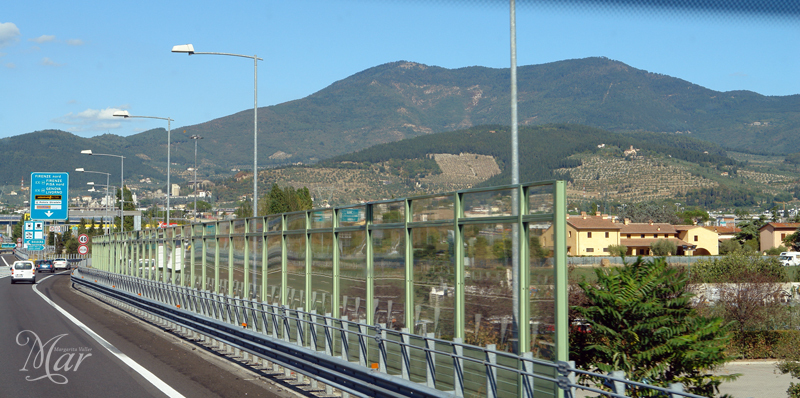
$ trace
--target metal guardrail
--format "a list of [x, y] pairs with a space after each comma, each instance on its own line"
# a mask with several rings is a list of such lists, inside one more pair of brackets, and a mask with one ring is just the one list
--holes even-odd
[[[553, 397], [553, 387], [563, 390], [566, 397], [574, 397], [577, 388], [610, 397], [626, 398], [626, 388], [645, 389], [660, 392], [663, 396], [701, 398], [696, 395], [683, 392], [680, 383], [663, 388], [626, 380], [622, 372], [603, 375], [576, 369], [571, 362], [552, 362], [534, 358], [529, 352], [520, 356], [496, 350], [494, 345], [479, 347], [462, 343], [459, 338], [452, 341], [434, 338], [432, 333], [425, 336], [410, 334], [407, 329], [397, 330], [387, 329], [384, 324], [369, 325], [331, 316], [214, 293], [157, 281], [81, 267], [71, 274], [72, 283], [95, 291], [143, 311], [153, 314], [188, 330], [218, 341], [339, 389], [346, 395], [373, 397], [413, 396], [418, 397], [482, 396], [491, 397]], [[602, 379], [611, 391], [580, 385], [575, 381], [578, 375]]]

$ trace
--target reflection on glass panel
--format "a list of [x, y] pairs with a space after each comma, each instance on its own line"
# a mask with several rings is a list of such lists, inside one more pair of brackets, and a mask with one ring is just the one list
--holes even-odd
[[498, 350], [511, 352], [515, 350], [515, 325], [513, 307], [513, 279], [511, 251], [512, 243], [512, 224], [503, 224], [491, 223], [485, 224], [468, 225], [464, 227], [465, 256], [464, 260], [465, 268], [465, 341], [471, 344], [482, 346], [489, 344], [496, 344]]
[[218, 222], [218, 230], [217, 235], [229, 235], [231, 230], [230, 225], [230, 221], [220, 221], [222, 222]]
[[338, 214], [340, 227], [359, 226], [365, 224], [366, 212], [366, 206], [361, 206], [357, 207], [342, 209], [340, 209]]
[[253, 218], [249, 219], [249, 232], [254, 233], [263, 232], [264, 230], [264, 219], [263, 217], [259, 217], [257, 218]]
[[294, 214], [291, 214], [286, 217], [287, 221], [287, 225], [286, 230], [304, 230], [306, 226], [306, 217], [305, 213], [298, 213]]
[[544, 185], [538, 186], [530, 187], [528, 193], [528, 214], [549, 214], [553, 212], [554, 204], [554, 190], [553, 185]]
[[414, 257], [413, 261], [415, 306], [414, 311], [415, 327], [416, 334], [435, 333], [435, 337], [448, 340], [454, 336], [454, 284], [453, 233], [453, 229], [449, 227], [432, 227], [430, 228], [417, 228], [412, 231]]
[[454, 204], [452, 196], [441, 196], [437, 197], [421, 199], [414, 199], [411, 203], [412, 222], [419, 222], [441, 220], [452, 220], [454, 217]]
[[397, 223], [401, 223], [405, 221], [405, 201], [397, 201], [395, 202], [374, 204], [373, 209], [373, 224]]
[[189, 284], [192, 288], [202, 290], [204, 289], [203, 276], [203, 239], [194, 239], [191, 247], [191, 251], [194, 258], [194, 280]]
[[315, 310], [319, 314], [323, 314], [332, 312], [333, 274], [333, 260], [332, 233], [317, 233], [310, 236], [311, 242], [310, 242], [312, 258], [311, 270], [312, 286], [311, 298], [312, 302], [310, 310]]
[[551, 360], [555, 360], [555, 315], [554, 286], [555, 274], [553, 258], [553, 246], [552, 241], [553, 231], [551, 223], [539, 223], [529, 225], [530, 271], [529, 303], [530, 307], [530, 341], [531, 345], [530, 349], [534, 357]]
[[226, 237], [221, 237], [217, 240], [219, 247], [219, 289], [217, 293], [228, 294], [230, 282], [229, 279], [229, 260], [230, 242], [230, 238]]
[[267, 236], [267, 290], [266, 302], [270, 304], [283, 304], [280, 295], [281, 295], [282, 267], [281, 236], [273, 236]]
[[198, 236], [203, 234], [204, 232], [204, 228], [205, 228], [204, 224], [196, 224], [192, 225], [192, 232], [194, 236]]
[[272, 232], [281, 231], [281, 227], [282, 217], [280, 216], [272, 216], [267, 218], [267, 231]]
[[399, 330], [405, 326], [405, 275], [404, 244], [405, 238], [403, 229], [393, 229], [389, 230], [373, 230], [374, 304], [376, 308], [375, 323], [385, 323], [387, 328]]
[[311, 217], [311, 229], [324, 228], [332, 228], [333, 224], [332, 220], [333, 212], [332, 208], [327, 210], [321, 210], [312, 212]]
[[206, 280], [204, 281], [205, 285], [204, 289], [210, 291], [214, 291], [215, 281], [216, 276], [215, 273], [215, 265], [216, 239], [212, 238], [204, 238], [205, 246], [205, 262], [204, 266], [206, 271]]
[[158, 262], [159, 271], [161, 272], [161, 278], [160, 280], [166, 283], [170, 283], [171, 281], [172, 260], [173, 258], [172, 241], [167, 240], [160, 245], [161, 253], [159, 253]]
[[232, 234], [242, 234], [246, 233], [246, 220], [240, 219], [238, 219], [233, 221], [233, 227]]
[[306, 257], [305, 248], [305, 234], [299, 234], [297, 235], [287, 235], [287, 244], [287, 298], [286, 303], [291, 309], [304, 308], [305, 302], [305, 282], [306, 278], [305, 261]]
[[264, 274], [263, 251], [263, 245], [264, 241], [262, 237], [250, 237], [248, 239], [250, 247], [249, 261], [250, 273], [250, 281], [251, 285], [250, 294], [250, 298], [260, 302], [262, 298], [262, 279]]
[[462, 199], [462, 206], [464, 210], [464, 216], [468, 218], [475, 218], [497, 216], [506, 216], [513, 215], [512, 202], [515, 190], [511, 189], [506, 190], [468, 193], [463, 194]]
[[215, 236], [216, 234], [216, 223], [211, 222], [213, 223], [210, 223], [204, 224], [204, 235], [207, 236]]
[[349, 232], [339, 232], [338, 237], [340, 256], [339, 267], [341, 296], [340, 301], [340, 314], [351, 321], [366, 321], [366, 231], [351, 231]]
[[[231, 238], [232, 243], [231, 248], [233, 256], [233, 296], [239, 298], [244, 298], [245, 293], [244, 268], [246, 238], [244, 237], [239, 236]], [[236, 220], [240, 222], [244, 220]]]

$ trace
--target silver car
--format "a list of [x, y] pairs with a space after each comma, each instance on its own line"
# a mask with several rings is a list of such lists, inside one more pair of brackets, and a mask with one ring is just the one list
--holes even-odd
[[63, 258], [58, 258], [54, 260], [53, 261], [53, 269], [57, 271], [60, 270], [66, 270], [70, 268], [67, 260]]
[[15, 261], [11, 267], [11, 283], [14, 284], [19, 281], [30, 281], [31, 283], [35, 283], [35, 267], [33, 261]]

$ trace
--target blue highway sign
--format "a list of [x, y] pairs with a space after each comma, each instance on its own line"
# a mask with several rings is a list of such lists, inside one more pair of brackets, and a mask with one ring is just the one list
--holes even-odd
[[44, 246], [42, 245], [29, 245], [27, 249], [29, 251], [40, 251], [44, 250]]
[[69, 173], [53, 173], [35, 172], [31, 174], [31, 189], [30, 210], [31, 220], [68, 220], [68, 199], [69, 177]]

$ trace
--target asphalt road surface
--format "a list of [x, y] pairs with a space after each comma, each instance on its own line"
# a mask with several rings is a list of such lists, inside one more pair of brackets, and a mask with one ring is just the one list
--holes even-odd
[[[68, 272], [37, 274], [37, 284], [10, 283], [8, 264], [14, 263], [14, 256], [5, 255], [0, 258], [0, 397], [192, 397], [292, 397], [297, 395], [251, 372], [238, 368], [194, 345], [103, 305], [95, 299], [76, 292], [70, 285]], [[60, 312], [42, 296], [50, 300], [70, 315]]]

